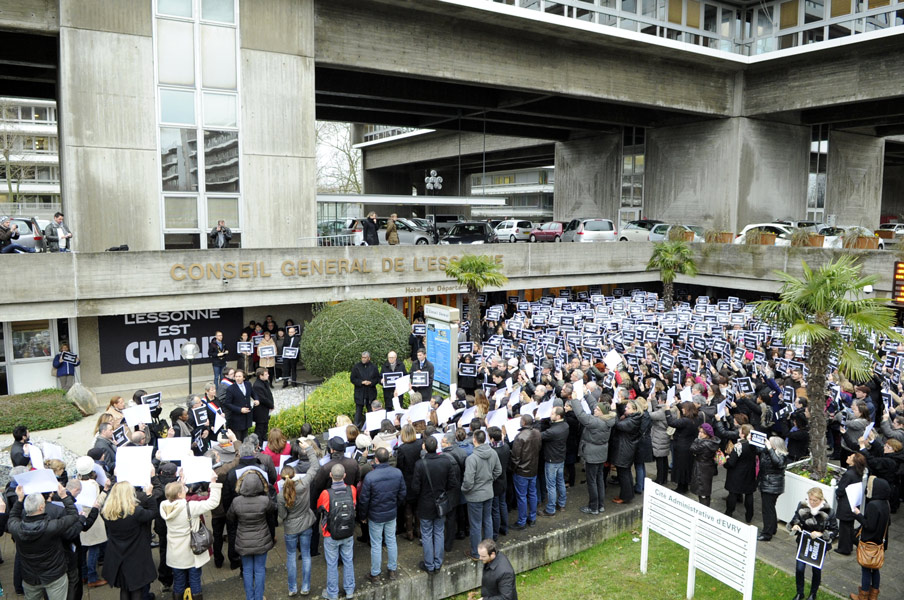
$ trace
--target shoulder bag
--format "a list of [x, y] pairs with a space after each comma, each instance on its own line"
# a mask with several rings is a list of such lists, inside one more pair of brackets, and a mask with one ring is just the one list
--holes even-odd
[[201, 518], [199, 518], [199, 526], [197, 530], [191, 530], [190, 502], [186, 499], [186, 507], [187, 517], [189, 521], [190, 529], [190, 547], [193, 554], [198, 555], [208, 552], [212, 544], [212, 538], [210, 530], [206, 526]]
[[881, 569], [884, 564], [884, 544], [887, 536], [890, 519], [890, 514], [886, 526], [886, 530], [881, 543], [859, 541], [857, 547], [857, 558], [858, 562], [863, 568], [872, 569]]
[[437, 492], [435, 490], [430, 475], [428, 465], [424, 463], [425, 472], [431, 491], [433, 494], [435, 507], [437, 514], [437, 518], [443, 518], [449, 513], [449, 503], [446, 491], [444, 489]]

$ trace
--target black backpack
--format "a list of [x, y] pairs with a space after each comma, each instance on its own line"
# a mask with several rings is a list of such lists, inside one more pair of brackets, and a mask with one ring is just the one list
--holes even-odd
[[348, 538], [354, 534], [355, 524], [355, 508], [350, 488], [346, 487], [339, 489], [330, 488], [327, 490], [329, 495], [329, 510], [326, 515], [326, 530], [334, 540], [340, 540]]

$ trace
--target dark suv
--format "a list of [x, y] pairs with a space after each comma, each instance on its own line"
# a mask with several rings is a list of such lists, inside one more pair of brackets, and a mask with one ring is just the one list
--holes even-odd
[[442, 245], [457, 244], [475, 244], [496, 243], [498, 240], [495, 232], [489, 223], [481, 221], [473, 221], [469, 222], [460, 222], [453, 225], [446, 236], [441, 239], [439, 243]]

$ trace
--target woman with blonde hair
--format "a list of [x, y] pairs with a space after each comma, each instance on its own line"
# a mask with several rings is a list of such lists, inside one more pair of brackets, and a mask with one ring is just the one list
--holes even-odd
[[93, 432], [96, 437], [99, 433], [100, 426], [104, 423], [113, 423], [113, 416], [109, 413], [105, 412], [100, 414], [98, 418]]
[[481, 419], [485, 418], [489, 410], [489, 402], [483, 390], [477, 390], [475, 394], [475, 399], [476, 413], [474, 416]]
[[107, 533], [107, 547], [102, 577], [120, 590], [120, 600], [143, 600], [147, 597], [150, 584], [158, 577], [151, 551], [151, 531], [150, 524], [156, 514], [157, 504], [150, 487], [144, 488], [140, 501], [132, 485], [127, 481], [120, 481], [113, 486], [101, 511]]
[[262, 452], [270, 457], [274, 466], [278, 471], [280, 467], [282, 456], [291, 454], [292, 448], [285, 435], [280, 428], [275, 428], [268, 431], [267, 446]]
[[120, 396], [114, 396], [110, 401], [104, 413], [111, 415], [111, 423], [114, 431], [119, 428], [120, 424], [123, 422], [124, 416], [122, 412], [126, 406], [126, 400]]
[[[822, 490], [816, 486], [807, 491], [807, 499], [800, 502], [788, 526], [789, 530], [796, 535], [797, 545], [799, 545], [801, 536], [805, 531], [811, 538], [821, 538], [827, 542], [826, 554], [824, 561], [828, 559], [828, 550], [831, 546], [831, 542], [839, 534], [839, 528], [835, 513], [826, 503]], [[805, 573], [807, 563], [796, 561], [796, 595], [793, 600], [804, 600]], [[812, 566], [812, 579], [810, 593], [807, 600], [815, 600], [821, 580], [821, 569]]]
[[301, 595], [306, 595], [310, 592], [311, 569], [311, 540], [316, 519], [311, 507], [310, 497], [311, 485], [319, 467], [316, 453], [312, 445], [305, 440], [301, 440], [300, 445], [307, 457], [299, 462], [300, 466], [306, 459], [308, 466], [307, 471], [304, 475], [298, 474], [292, 466], [285, 466], [281, 472], [281, 490], [277, 497], [277, 506], [279, 521], [283, 524], [286, 549], [286, 563], [288, 574], [288, 595], [293, 598], [298, 592], [296, 550], [301, 547], [302, 573]]
[[341, 414], [336, 416], [336, 427], [352, 425], [353, 423], [350, 417], [343, 414]]
[[166, 499], [161, 503], [159, 509], [160, 515], [166, 523], [166, 540], [167, 544], [166, 563], [173, 571], [173, 584], [172, 589], [174, 598], [182, 598], [187, 588], [191, 588], [192, 600], [203, 600], [201, 584], [201, 569], [210, 559], [210, 552], [205, 552], [195, 555], [191, 548], [191, 533], [206, 525], [202, 521], [202, 515], [211, 511], [219, 505], [223, 485], [217, 481], [217, 474], [213, 473], [210, 483], [210, 495], [205, 501], [186, 501], [187, 490], [181, 479], [166, 485], [165, 490]]

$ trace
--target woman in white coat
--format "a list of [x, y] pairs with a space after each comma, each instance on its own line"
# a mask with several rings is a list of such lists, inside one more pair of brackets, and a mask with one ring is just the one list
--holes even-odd
[[[190, 544], [190, 532], [199, 529], [201, 515], [209, 512], [219, 505], [222, 491], [222, 484], [218, 483], [216, 473], [211, 476], [210, 496], [206, 500], [186, 502], [187, 489], [181, 480], [168, 484], [165, 489], [166, 500], [161, 503], [159, 510], [162, 518], [166, 521], [167, 531], [167, 565], [172, 568], [174, 577], [173, 590], [174, 598], [182, 598], [186, 588], [190, 587], [193, 600], [203, 600], [201, 585], [201, 569], [210, 559], [210, 553], [193, 554]], [[205, 520], [209, 525], [210, 521], [209, 516]]]

